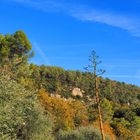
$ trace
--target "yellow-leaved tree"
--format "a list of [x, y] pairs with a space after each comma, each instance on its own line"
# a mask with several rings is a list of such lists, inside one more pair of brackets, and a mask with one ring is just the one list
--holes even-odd
[[47, 112], [51, 113], [52, 116], [54, 120], [55, 126], [55, 131], [59, 131], [60, 129], [65, 130], [72, 129], [78, 126], [85, 125], [87, 124], [88, 120], [86, 106], [85, 108], [84, 104], [79, 101], [72, 101], [61, 98], [56, 97], [52, 96], [54, 97], [49, 96], [49, 95], [45, 90], [41, 89], [39, 92], [38, 96], [41, 103]]

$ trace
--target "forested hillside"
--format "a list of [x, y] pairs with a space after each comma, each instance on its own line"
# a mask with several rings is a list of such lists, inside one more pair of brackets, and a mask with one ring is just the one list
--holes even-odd
[[[95, 80], [93, 74], [89, 72], [85, 72], [68, 70], [59, 67], [42, 65], [41, 67], [28, 62], [33, 57], [32, 46], [23, 31], [18, 31], [13, 34], [0, 35], [0, 140], [54, 140], [52, 139], [60, 140], [100, 140], [101, 136], [99, 126], [97, 106], [95, 92]], [[99, 85], [99, 93], [101, 110], [106, 140], [140, 140], [140, 87], [109, 79], [105, 79], [101, 77], [98, 77]]]

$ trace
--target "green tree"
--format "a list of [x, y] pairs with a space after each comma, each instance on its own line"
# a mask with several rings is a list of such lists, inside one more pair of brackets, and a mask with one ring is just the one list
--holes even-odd
[[101, 101], [100, 105], [101, 104], [102, 111], [103, 117], [103, 121], [109, 121], [110, 122], [113, 116], [113, 112], [114, 114], [112, 106], [110, 102], [110, 101], [105, 98]]
[[4, 70], [4, 71], [9, 72], [9, 71], [17, 69], [17, 66], [21, 64], [22, 63], [27, 63], [27, 60], [34, 55], [33, 52], [31, 52], [32, 47], [27, 37], [23, 31], [16, 31], [15, 33], [10, 35], [11, 34], [9, 34], [4, 35], [6, 36], [0, 35], [0, 65], [2, 65]]

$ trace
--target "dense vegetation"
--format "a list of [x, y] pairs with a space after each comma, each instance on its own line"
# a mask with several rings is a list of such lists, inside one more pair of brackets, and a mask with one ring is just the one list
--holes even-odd
[[[60, 140], [100, 140], [101, 136], [99, 128], [97, 106], [95, 96], [95, 80], [91, 72], [87, 72], [64, 70], [63, 68], [51, 66], [38, 66], [27, 62], [33, 56], [32, 47], [24, 32], [18, 31], [11, 35], [0, 35], [0, 139], [5, 140], [49, 140], [53, 139]], [[125, 83], [99, 77], [99, 84], [100, 102], [103, 118], [104, 127], [106, 138], [107, 140], [111, 139], [122, 140], [140, 140], [140, 88], [136, 86], [127, 84]], [[78, 88], [81, 90], [82, 96], [72, 94], [73, 88]]]

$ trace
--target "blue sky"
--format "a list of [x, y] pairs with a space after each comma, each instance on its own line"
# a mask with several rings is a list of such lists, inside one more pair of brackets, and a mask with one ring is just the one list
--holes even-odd
[[62, 67], [66, 69], [78, 70], [82, 70], [88, 63], [88, 57], [93, 49], [96, 51], [102, 61], [101, 67], [107, 71], [104, 76], [116, 80], [123, 81], [131, 84], [140, 85], [140, 0], [68, 0], [0, 0], [0, 33], [4, 34], [9, 33], [13, 33], [17, 30], [24, 30], [31, 42], [36, 55], [31, 61], [37, 64], [53, 65]]

